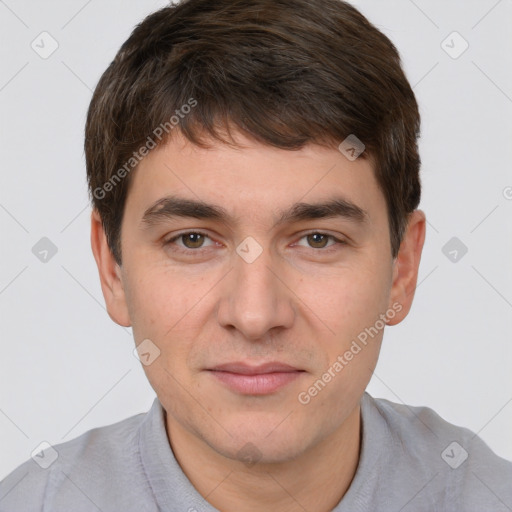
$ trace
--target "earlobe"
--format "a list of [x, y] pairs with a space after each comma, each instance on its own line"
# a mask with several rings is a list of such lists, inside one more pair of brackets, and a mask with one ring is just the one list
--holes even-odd
[[125, 327], [131, 326], [123, 283], [121, 269], [115, 260], [108, 245], [101, 218], [97, 210], [93, 209], [91, 216], [91, 247], [98, 268], [101, 286], [106, 305], [107, 311], [111, 319], [118, 324]]
[[394, 262], [392, 287], [391, 290], [389, 308], [394, 304], [401, 304], [401, 311], [388, 321], [388, 325], [395, 325], [402, 321], [407, 315], [411, 307], [417, 283], [418, 271], [425, 238], [426, 222], [426, 218], [424, 212], [420, 210], [415, 210], [410, 214], [407, 229], [401, 244], [399, 252]]

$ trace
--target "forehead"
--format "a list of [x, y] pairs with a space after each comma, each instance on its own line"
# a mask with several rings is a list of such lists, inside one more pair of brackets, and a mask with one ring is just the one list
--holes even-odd
[[127, 202], [127, 209], [136, 208], [140, 219], [151, 209], [165, 208], [165, 197], [188, 199], [192, 209], [200, 203], [216, 206], [219, 214], [231, 220], [247, 215], [262, 216], [266, 212], [273, 223], [290, 213], [290, 205], [316, 203], [320, 200], [339, 200], [346, 202], [341, 208], [357, 217], [362, 217], [381, 207], [385, 208], [385, 201], [374, 176], [372, 158], [359, 158], [351, 162], [335, 147], [330, 148], [309, 143], [299, 150], [286, 150], [262, 144], [237, 133], [237, 148], [215, 141], [209, 141], [209, 148], [203, 148], [193, 144], [178, 133], [175, 137], [150, 152], [142, 161], [134, 173]]

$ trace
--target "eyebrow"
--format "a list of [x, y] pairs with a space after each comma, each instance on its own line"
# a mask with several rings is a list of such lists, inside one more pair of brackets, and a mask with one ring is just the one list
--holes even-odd
[[[144, 212], [141, 222], [142, 228], [149, 228], [168, 220], [176, 218], [194, 218], [204, 220], [212, 220], [232, 225], [236, 224], [237, 219], [233, 217], [221, 206], [175, 196], [167, 196], [157, 201]], [[286, 210], [278, 212], [278, 216], [276, 220], [275, 225], [315, 219], [339, 217], [358, 224], [362, 224], [368, 221], [368, 215], [367, 211], [350, 201], [342, 197], [335, 197], [326, 201], [311, 203], [296, 203]]]

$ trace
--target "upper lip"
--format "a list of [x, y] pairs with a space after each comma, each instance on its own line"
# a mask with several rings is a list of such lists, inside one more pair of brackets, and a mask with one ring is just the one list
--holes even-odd
[[288, 373], [302, 371], [292, 366], [278, 362], [270, 362], [258, 365], [251, 365], [241, 362], [236, 362], [232, 363], [226, 363], [208, 369], [212, 371], [222, 371], [236, 374], [251, 375], [256, 375], [272, 373]]

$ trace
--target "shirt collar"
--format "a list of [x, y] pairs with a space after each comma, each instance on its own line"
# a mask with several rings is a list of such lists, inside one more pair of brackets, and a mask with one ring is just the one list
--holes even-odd
[[[165, 423], [165, 411], [156, 397], [152, 406], [143, 421], [139, 430], [139, 449], [143, 467], [157, 504], [160, 510], [177, 510], [203, 512], [218, 512], [198, 492], [183, 472], [174, 455], [168, 440]], [[362, 431], [360, 457], [356, 472], [349, 488], [340, 502], [332, 512], [342, 512], [350, 510], [357, 504], [357, 510], [364, 510], [358, 507], [371, 501], [372, 489], [378, 488], [379, 472], [375, 469], [390, 462], [376, 460], [388, 457], [389, 452], [387, 448], [392, 440], [383, 418], [374, 404], [374, 399], [365, 391], [360, 401], [361, 407], [361, 427]]]
[[143, 421], [139, 430], [139, 449], [144, 470], [158, 506], [160, 510], [172, 510], [206, 512], [218, 512], [198, 492], [183, 472], [176, 460], [168, 440], [165, 424], [165, 412], [159, 400], [155, 398], [153, 405]]

